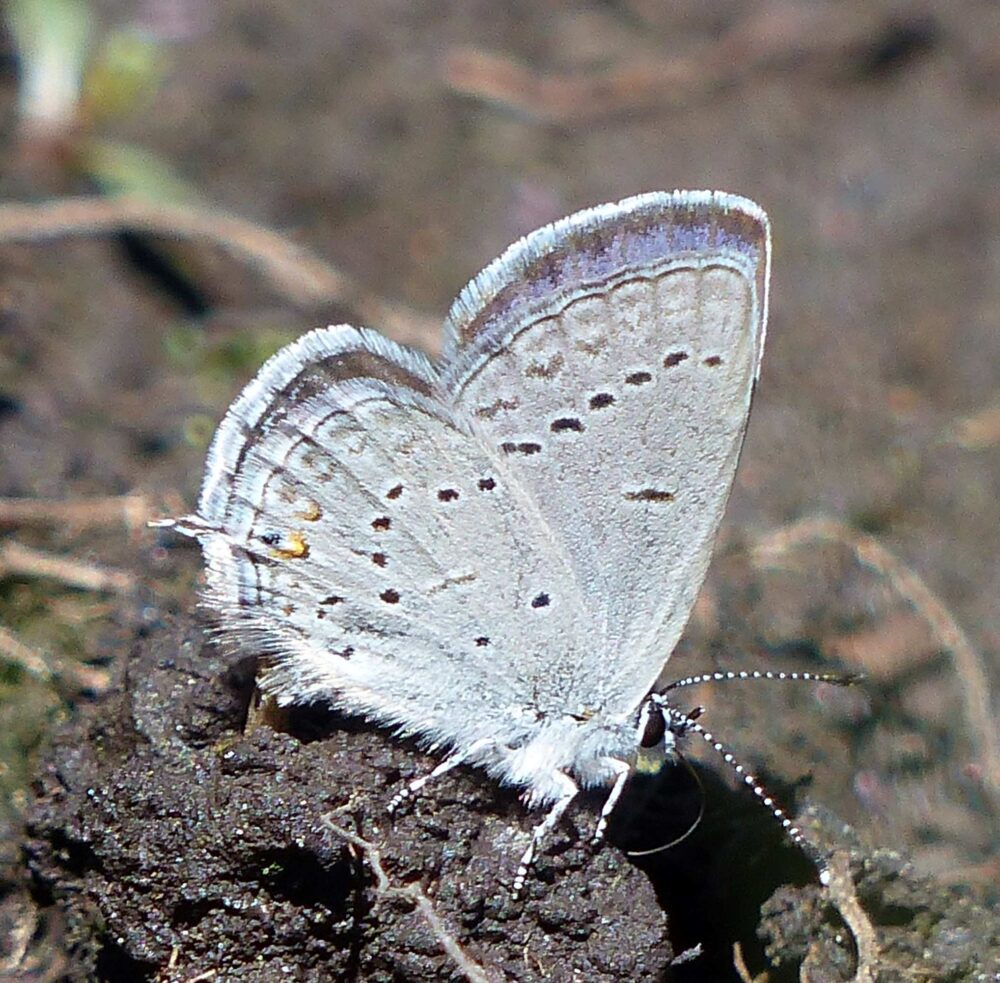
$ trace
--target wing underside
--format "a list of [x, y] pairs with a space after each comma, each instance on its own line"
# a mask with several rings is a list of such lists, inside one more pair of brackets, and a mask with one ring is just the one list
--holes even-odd
[[473, 420], [482, 441], [507, 456], [516, 479], [528, 491], [576, 572], [593, 625], [600, 626], [606, 662], [593, 665], [597, 701], [620, 710], [634, 705], [651, 686], [680, 636], [703, 579], [736, 469], [761, 356], [766, 321], [769, 233], [764, 213], [748, 201], [719, 193], [653, 194], [585, 212], [521, 241], [479, 276], [458, 299], [447, 324], [443, 385], [453, 410]]
[[327, 698], [440, 744], [521, 734], [547, 715], [630, 714], [654, 681], [684, 626], [701, 583], [734, 474], [763, 343], [769, 242], [764, 213], [745, 200], [711, 193], [653, 194], [584, 212], [521, 240], [465, 288], [450, 314], [441, 366], [372, 332], [342, 326], [310, 333], [272, 358], [232, 406], [212, 443], [198, 513], [177, 525], [200, 540], [208, 561], [208, 599], [227, 635], [274, 660], [268, 684], [283, 700]]

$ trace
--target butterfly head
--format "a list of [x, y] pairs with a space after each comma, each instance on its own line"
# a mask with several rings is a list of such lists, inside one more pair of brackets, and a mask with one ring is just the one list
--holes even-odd
[[675, 759], [681, 741], [690, 724], [701, 712], [701, 707], [688, 714], [682, 713], [669, 705], [661, 694], [652, 693], [644, 700], [639, 710], [634, 736], [635, 745], [632, 763], [635, 772], [646, 774], [657, 774], [666, 761]]

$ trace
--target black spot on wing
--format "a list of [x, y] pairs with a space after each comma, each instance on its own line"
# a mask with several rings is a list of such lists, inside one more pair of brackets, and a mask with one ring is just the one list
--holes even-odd
[[526, 441], [517, 443], [511, 442], [505, 442], [500, 445], [501, 451], [507, 455], [518, 453], [526, 456], [530, 456], [538, 453], [543, 449], [540, 443]]
[[531, 606], [536, 609], [547, 607], [551, 601], [549, 594], [541, 592], [532, 599]]
[[669, 368], [674, 367], [678, 365], [689, 358], [689, 356], [686, 352], [680, 351], [670, 352], [664, 359], [663, 366]]
[[624, 496], [627, 501], [635, 501], [661, 503], [666, 503], [674, 501], [675, 497], [674, 493], [663, 489], [651, 488], [646, 488], [633, 491], [625, 492]]
[[550, 429], [553, 433], [576, 432], [583, 432], [585, 428], [581, 420], [574, 417], [565, 417], [553, 420], [550, 425]]
[[445, 488], [437, 490], [437, 497], [440, 502], [449, 502], [457, 500], [459, 497], [459, 490], [452, 488]]
[[600, 409], [605, 408], [611, 405], [615, 402], [615, 397], [610, 393], [603, 392], [593, 395], [589, 401], [589, 405], [591, 409]]
[[624, 381], [628, 384], [637, 386], [652, 382], [652, 376], [650, 372], [646, 371], [637, 371], [626, 376]]

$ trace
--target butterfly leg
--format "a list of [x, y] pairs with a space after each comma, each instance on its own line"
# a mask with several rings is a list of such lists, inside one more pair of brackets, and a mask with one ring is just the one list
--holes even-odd
[[492, 743], [489, 739], [482, 739], [472, 743], [469, 747], [448, 756], [431, 771], [425, 775], [411, 781], [392, 797], [386, 810], [391, 814], [395, 812], [406, 802], [418, 793], [430, 782], [461, 765]]
[[512, 893], [515, 899], [519, 897], [524, 887], [527, 877], [536, 857], [539, 845], [557, 824], [580, 789], [569, 775], [557, 771], [556, 776], [563, 792], [541, 822], [534, 827], [529, 845], [522, 856], [514, 879]]
[[631, 769], [628, 763], [620, 759], [614, 758], [607, 758], [603, 761], [617, 773], [610, 792], [602, 808], [592, 839], [592, 844], [597, 845], [603, 842], [610, 816], [617, 804], [623, 792], [631, 773]]

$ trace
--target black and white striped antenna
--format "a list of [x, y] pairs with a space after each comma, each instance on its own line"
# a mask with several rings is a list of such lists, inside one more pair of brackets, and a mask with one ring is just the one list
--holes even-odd
[[[753, 773], [748, 770], [723, 743], [697, 721], [705, 709], [699, 706], [684, 714], [667, 704], [666, 693], [703, 683], [759, 680], [809, 682], [824, 682], [841, 686], [853, 685], [864, 677], [858, 674], [847, 674], [745, 670], [741, 671], [718, 671], [685, 677], [668, 684], [661, 693], [652, 693], [649, 698], [663, 716], [665, 727], [678, 739], [690, 732], [697, 734], [720, 755], [733, 772], [780, 824], [786, 836], [808, 856], [817, 867], [820, 882], [824, 885], [830, 883], [827, 861], [805, 837], [800, 829], [774, 799]], [[647, 850], [627, 852], [633, 857], [648, 856], [670, 848], [690, 834], [701, 819], [701, 813], [685, 835], [669, 843]]]

